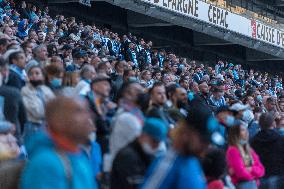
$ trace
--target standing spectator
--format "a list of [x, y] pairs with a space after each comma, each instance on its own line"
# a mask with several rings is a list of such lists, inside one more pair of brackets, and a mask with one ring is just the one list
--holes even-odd
[[119, 94], [119, 107], [113, 119], [112, 126], [112, 132], [110, 138], [110, 149], [111, 157], [114, 158], [118, 151], [132, 141], [141, 134], [142, 129], [144, 121], [144, 116], [141, 110], [138, 102], [141, 98], [141, 94], [144, 94], [142, 86], [136, 82], [128, 82], [124, 83]]
[[24, 1], [22, 1], [20, 7], [18, 11], [20, 15], [21, 18], [24, 19], [29, 19], [29, 14], [27, 9], [26, 2]]
[[22, 173], [20, 188], [23, 189], [37, 189], [41, 188], [52, 189], [50, 188], [63, 189], [69, 188], [78, 189], [95, 189], [97, 188], [94, 182], [93, 174], [90, 168], [90, 164], [88, 160], [81, 150], [79, 145], [85, 144], [90, 134], [94, 128], [92, 123], [90, 114], [85, 103], [80, 99], [72, 97], [57, 97], [46, 104], [46, 118], [48, 129], [39, 133], [30, 139], [30, 142], [26, 144], [29, 155], [29, 161], [26, 165]]
[[85, 96], [89, 93], [91, 89], [90, 85], [92, 81], [95, 77], [96, 76], [96, 72], [93, 66], [91, 65], [85, 65], [82, 69], [80, 73], [81, 77], [81, 78], [80, 82], [76, 85], [75, 89], [76, 93], [80, 95]]
[[283, 137], [274, 130], [275, 128], [275, 123], [273, 115], [269, 113], [265, 113], [260, 116], [259, 124], [261, 128], [261, 131], [252, 138], [251, 143], [252, 146], [260, 157], [260, 159], [264, 166], [266, 170], [265, 178], [267, 179], [267, 183], [269, 183], [270, 178], [272, 180], [271, 181], [280, 176], [284, 176], [284, 161], [283, 157], [284, 151], [284, 141]]
[[265, 108], [265, 111], [271, 113], [275, 112], [276, 110], [276, 103], [273, 97], [268, 97], [270, 98], [267, 98], [264, 104]]
[[63, 81], [63, 77], [64, 73], [62, 68], [57, 64], [51, 64], [45, 67], [46, 77], [46, 82], [47, 86], [55, 92], [56, 91], [62, 88]]
[[41, 44], [41, 45], [38, 46], [33, 49], [33, 53], [34, 59], [30, 60], [27, 65], [28, 66], [35, 64], [40, 65], [42, 68], [47, 65], [48, 55], [47, 49], [46, 45]]
[[135, 50], [135, 44], [131, 42], [129, 45], [129, 47], [126, 54], [126, 61], [130, 61], [133, 62], [134, 66], [134, 67], [138, 68], [139, 64], [138, 66], [137, 54]]
[[160, 119], [154, 118], [147, 118], [145, 122], [143, 129], [142, 134], [129, 144], [118, 152], [113, 162], [112, 168], [111, 179], [111, 189], [133, 189], [137, 188], [143, 181], [143, 178], [146, 172], [146, 171], [158, 149], [161, 141], [165, 141], [167, 134], [167, 129], [164, 123]]
[[224, 99], [224, 94], [223, 90], [220, 89], [216, 87], [215, 86], [212, 90], [212, 94], [209, 99], [210, 107], [211, 105], [214, 110], [215, 110], [220, 107], [223, 106], [227, 105], [226, 104], [225, 97]]
[[94, 123], [96, 124], [97, 128], [97, 141], [101, 146], [103, 154], [104, 152], [105, 154], [108, 150], [108, 145], [109, 147], [108, 141], [110, 133], [110, 119], [109, 121], [107, 115], [112, 107], [113, 108], [114, 108], [114, 104], [107, 99], [109, 98], [111, 87], [111, 83], [110, 78], [104, 75], [99, 75], [94, 79], [93, 79], [90, 85], [91, 86], [91, 90], [87, 95], [86, 97], [89, 103], [90, 109], [93, 112], [94, 116]]
[[248, 142], [249, 137], [247, 129], [241, 122], [237, 122], [234, 126], [229, 129], [229, 134], [228, 138], [229, 146], [227, 150], [226, 156], [227, 160], [229, 173], [231, 176], [233, 182], [238, 188], [243, 189], [248, 188], [253, 189], [257, 189], [259, 184], [258, 181], [264, 174], [265, 169], [261, 163], [258, 156], [250, 146]]
[[53, 98], [54, 98], [54, 94], [53, 93], [48, 87], [44, 85], [44, 77], [42, 69], [38, 66], [37, 65], [33, 66], [27, 70], [29, 81], [22, 89], [21, 93], [23, 97], [23, 101], [26, 109], [27, 110], [28, 122], [25, 126], [24, 131], [25, 139], [28, 139], [29, 136], [42, 129], [45, 124], [45, 113], [44, 109], [47, 102]]
[[155, 83], [149, 92], [150, 94], [151, 107], [150, 105], [148, 112], [147, 110], [147, 116], [149, 117], [153, 117], [158, 118], [164, 121], [167, 126], [169, 127], [171, 126], [169, 125], [174, 123], [166, 109], [166, 107], [165, 107], [167, 99], [166, 94], [166, 90], [164, 85], [160, 82], [156, 83]]
[[277, 129], [280, 135], [284, 136], [284, 116], [282, 115], [281, 115], [278, 121], [277, 125]]
[[26, 64], [26, 59], [25, 54], [21, 51], [16, 51], [11, 54], [9, 58], [10, 67], [10, 71], [9, 78], [7, 84], [9, 86], [15, 87], [20, 90], [25, 85], [26, 81], [26, 77], [24, 73], [24, 71]]
[[2, 56], [7, 50], [7, 48], [9, 44], [9, 40], [6, 38], [1, 38], [0, 41], [0, 56]]
[[[7, 120], [15, 125], [16, 132], [15, 135], [18, 140], [19, 140], [23, 131], [24, 127], [24, 125], [27, 121], [26, 112], [23, 102], [22, 97], [19, 90], [13, 87], [8, 86], [1, 84], [0, 89], [0, 96], [4, 98], [4, 107], [3, 111], [4, 115]], [[0, 59], [0, 72], [2, 77], [2, 81], [0, 81], [0, 83], [3, 83], [3, 72], [8, 69], [8, 63], [2, 59]]]

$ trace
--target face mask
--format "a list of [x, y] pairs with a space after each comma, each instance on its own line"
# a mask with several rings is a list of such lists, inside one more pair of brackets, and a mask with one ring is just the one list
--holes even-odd
[[51, 81], [51, 85], [56, 88], [63, 86], [62, 85], [62, 79], [58, 78], [53, 79]]
[[96, 137], [96, 132], [91, 132], [88, 137], [88, 138], [91, 143], [96, 141], [97, 135]]
[[64, 36], [64, 32], [59, 32], [59, 36], [62, 37]]
[[239, 143], [241, 144], [239, 145], [243, 145], [247, 144], [247, 140], [240, 139]]
[[235, 122], [235, 118], [233, 116], [229, 115], [225, 118], [225, 122], [226, 126], [230, 127], [233, 126], [234, 122]]
[[31, 85], [35, 87], [39, 86], [43, 84], [43, 81], [41, 80], [30, 80]]
[[261, 95], [257, 95], [257, 99], [259, 102], [263, 102], [261, 101], [263, 100]]
[[142, 148], [145, 153], [149, 155], [155, 155], [156, 151], [157, 150], [153, 150], [151, 146], [147, 143], [142, 143]]

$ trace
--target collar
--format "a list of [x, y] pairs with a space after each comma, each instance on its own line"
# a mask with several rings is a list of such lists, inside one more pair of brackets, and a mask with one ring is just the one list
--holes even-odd
[[58, 148], [68, 152], [76, 153], [79, 152], [79, 147], [70, 141], [70, 140], [63, 136], [57, 133], [52, 131], [49, 129], [48, 128], [48, 132], [55, 144]]

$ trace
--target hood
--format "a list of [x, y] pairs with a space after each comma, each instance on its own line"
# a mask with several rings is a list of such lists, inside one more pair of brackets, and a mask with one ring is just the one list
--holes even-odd
[[26, 22], [27, 21], [23, 20], [19, 22], [18, 26], [18, 30], [21, 32], [25, 32], [25, 30], [24, 26]]
[[272, 144], [278, 141], [281, 136], [275, 131], [273, 130], [263, 130], [259, 132], [253, 139], [254, 142], [256, 142], [264, 144]]
[[27, 141], [25, 141], [25, 145], [27, 152], [30, 155], [28, 156], [33, 156], [39, 150], [41, 150], [49, 148], [54, 147], [54, 144], [51, 139], [49, 135], [45, 129], [44, 131], [40, 131], [33, 135], [34, 136], [29, 137], [29, 140]]

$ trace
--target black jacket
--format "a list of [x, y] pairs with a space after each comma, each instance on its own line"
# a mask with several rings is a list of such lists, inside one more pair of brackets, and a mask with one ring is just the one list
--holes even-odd
[[252, 138], [251, 143], [252, 147], [259, 156], [261, 161], [265, 168], [265, 177], [269, 177], [275, 175], [284, 175], [284, 138], [277, 133], [276, 131], [272, 130], [262, 130]]
[[158, 105], [154, 104], [153, 104], [151, 108], [147, 111], [146, 116], [148, 117], [152, 117], [159, 118], [164, 121], [167, 126], [170, 126], [170, 124], [174, 124], [175, 122], [170, 116], [169, 114], [164, 107], [159, 107]]
[[25, 81], [23, 81], [17, 73], [12, 70], [10, 70], [9, 77], [8, 81], [6, 85], [18, 88], [20, 91], [25, 85]]
[[145, 153], [144, 152], [138, 140], [135, 140], [124, 148], [120, 150], [118, 154], [116, 156], [113, 162], [111, 176], [111, 189], [134, 189], [138, 188], [139, 185], [142, 184], [145, 173], [152, 160], [152, 156], [149, 155]]
[[1, 95], [4, 99], [4, 112], [5, 118], [16, 126], [16, 137], [19, 138], [23, 130], [25, 122], [27, 121], [26, 112], [22, 99], [21, 95], [19, 90], [13, 87], [5, 86], [1, 86], [0, 89], [0, 97]]

